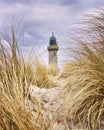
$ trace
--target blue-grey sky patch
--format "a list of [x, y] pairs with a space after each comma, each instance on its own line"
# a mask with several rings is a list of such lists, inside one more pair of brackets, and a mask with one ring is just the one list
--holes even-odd
[[69, 5], [73, 4], [77, 4], [80, 0], [56, 0], [58, 1], [54, 0], [1, 0], [2, 3], [12, 4], [16, 3], [20, 3], [29, 4], [27, 3], [32, 4], [30, 3], [34, 4], [39, 3], [51, 4], [52, 5], [56, 3], [57, 4], [63, 4], [61, 5], [65, 4], [69, 4]]

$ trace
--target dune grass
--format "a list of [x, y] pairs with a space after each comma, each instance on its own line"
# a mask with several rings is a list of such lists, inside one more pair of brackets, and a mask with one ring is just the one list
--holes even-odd
[[[30, 94], [29, 91], [30, 85], [34, 83], [34, 81], [37, 81], [41, 84], [37, 84], [44, 87], [46, 86], [46, 83], [43, 85], [43, 82], [41, 78], [41, 73], [43, 77], [42, 78], [44, 78], [46, 74], [46, 72], [43, 66], [38, 66], [39, 64], [36, 66], [36, 64], [34, 65], [36, 69], [36, 70], [33, 69], [33, 65], [27, 63], [19, 50], [18, 42], [19, 42], [17, 37], [16, 35], [14, 23], [12, 26], [11, 24], [10, 31], [11, 33], [9, 39], [10, 37], [10, 43], [9, 40], [8, 41], [6, 41], [6, 47], [3, 41], [0, 41], [0, 130], [48, 130], [49, 128], [50, 122], [45, 116], [44, 118], [43, 110], [45, 109], [43, 105], [39, 101], [35, 100], [33, 105], [28, 106], [29, 104], [27, 103], [32, 101], [31, 100], [29, 94]], [[35, 109], [36, 115], [34, 116], [33, 112]], [[40, 81], [37, 80], [37, 76], [40, 80]], [[8, 40], [7, 39], [3, 39], [6, 40]]]
[[[83, 29], [83, 30], [79, 32], [85, 37], [80, 38], [80, 40], [76, 40], [73, 42], [76, 42], [78, 46], [79, 49], [75, 50], [74, 51], [76, 55], [72, 62], [67, 63], [65, 67], [65, 74], [69, 81], [68, 85], [64, 88], [64, 91], [68, 92], [67, 97], [67, 99], [64, 105], [64, 115], [66, 115], [67, 119], [72, 121], [72, 125], [73, 129], [75, 127], [86, 130], [86, 129], [91, 130], [104, 129], [103, 123], [104, 119], [104, 33], [103, 35], [104, 29], [104, 10], [101, 10], [95, 13], [97, 14], [92, 16], [88, 16], [86, 22], [84, 20], [84, 24], [86, 24], [87, 29]], [[86, 38], [88, 38], [88, 42], [87, 40]]]
[[48, 66], [47, 70], [48, 68], [48, 74], [50, 75], [57, 76], [58, 74], [58, 69], [53, 65], [49, 65], [51, 66]]
[[47, 66], [43, 63], [42, 62], [42, 61], [39, 57], [35, 56], [35, 60], [33, 64], [34, 72], [35, 79], [33, 84], [41, 88], [49, 88], [53, 87], [54, 83], [54, 82], [50, 77], [49, 75]]
[[[19, 56], [19, 52], [17, 55], [17, 48], [16, 41], [13, 41], [12, 45], [9, 45], [9, 46], [11, 50], [6, 49], [3, 45], [5, 43], [1, 43], [0, 46], [0, 125], [1, 129], [6, 130], [13, 130], [11, 129], [18, 130], [27, 129], [32, 129], [34, 128], [30, 120], [30, 114], [26, 111], [25, 104], [26, 99], [27, 101], [28, 96], [28, 92], [29, 86], [31, 82], [31, 74], [32, 73], [28, 74], [28, 70], [30, 66], [25, 64], [24, 60], [20, 57]], [[15, 38], [14, 32], [12, 32], [12, 36]]]

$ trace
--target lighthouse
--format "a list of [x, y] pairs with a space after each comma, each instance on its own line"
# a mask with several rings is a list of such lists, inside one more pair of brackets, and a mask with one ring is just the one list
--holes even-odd
[[59, 49], [57, 42], [57, 40], [55, 36], [54, 37], [54, 33], [52, 33], [52, 35], [49, 40], [49, 45], [47, 49], [48, 49], [49, 54], [48, 63], [49, 61], [49, 66], [54, 66], [57, 70], [58, 66], [58, 57], [57, 53]]

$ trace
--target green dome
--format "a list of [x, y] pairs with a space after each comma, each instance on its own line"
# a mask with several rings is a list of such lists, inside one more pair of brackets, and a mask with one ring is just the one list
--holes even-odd
[[55, 38], [54, 33], [52, 33], [52, 37], [51, 35], [50, 40], [56, 40], [56, 36]]
[[57, 43], [56, 40], [57, 42], [55, 35], [54, 37], [54, 33], [52, 33], [52, 36], [50, 38], [50, 45], [58, 44]]

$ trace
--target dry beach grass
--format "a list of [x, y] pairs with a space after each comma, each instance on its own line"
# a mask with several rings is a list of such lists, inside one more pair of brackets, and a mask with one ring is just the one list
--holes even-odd
[[[29, 90], [30, 84], [33, 84], [36, 78], [36, 71], [40, 72], [36, 69], [37, 70], [33, 70], [33, 66], [30, 64], [28, 64], [22, 56], [23, 55], [19, 52], [18, 43], [18, 38], [16, 37], [15, 28], [14, 24], [12, 24], [10, 29], [11, 34], [10, 36], [11, 42], [7, 42], [9, 48], [6, 48], [4, 43], [0, 43], [0, 130], [36, 130], [40, 129], [45, 130], [43, 129], [48, 129], [47, 126], [49, 125], [49, 121], [45, 121], [47, 120], [43, 117], [42, 108], [43, 110], [41, 103], [37, 101], [34, 101], [37, 109], [34, 111], [37, 111], [37, 116], [34, 120], [34, 124], [32, 120], [33, 115], [32, 112], [34, 108], [31, 106], [28, 107], [28, 110], [26, 104], [29, 99], [30, 101]], [[41, 68], [41, 74], [44, 73], [45, 69], [43, 67], [43, 71]], [[44, 83], [44, 79], [43, 81], [39, 80], [43, 83], [40, 84]], [[34, 66], [37, 67], [36, 65]], [[38, 74], [37, 77], [39, 74], [38, 72]]]
[[[69, 81], [69, 85], [67, 85], [64, 89], [65, 92], [69, 91], [69, 93], [65, 96], [67, 96], [67, 100], [65, 103], [63, 110], [68, 120], [71, 120], [72, 124], [71, 124], [74, 129], [75, 124], [79, 129], [90, 130], [104, 129], [104, 78], [104, 10], [99, 10], [94, 16], [90, 16], [86, 17], [89, 19], [85, 19], [84, 23], [84, 27], [86, 25], [87, 28], [79, 32], [82, 33], [83, 38], [78, 38], [81, 40], [76, 40], [73, 42], [77, 42], [79, 49], [75, 50], [74, 51], [76, 55], [74, 60], [66, 65], [64, 74], [64, 76], [66, 71], [66, 77]], [[87, 38], [89, 39], [87, 41], [86, 37]]]

